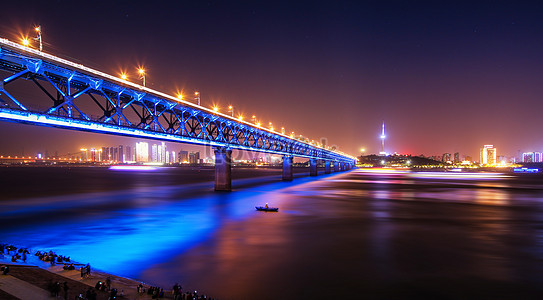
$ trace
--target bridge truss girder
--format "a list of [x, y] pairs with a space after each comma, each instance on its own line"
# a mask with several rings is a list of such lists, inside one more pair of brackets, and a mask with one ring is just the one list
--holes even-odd
[[[223, 148], [265, 152], [281, 155], [349, 162], [354, 161], [351, 157], [273, 132], [188, 103], [171, 100], [156, 94], [152, 90], [119, 80], [113, 80], [88, 73], [83, 70], [45, 59], [3, 45], [0, 49], [0, 70], [13, 74], [0, 79], [0, 119], [33, 124], [112, 134], [143, 137], [171, 141], [213, 146]], [[9, 86], [20, 80], [31, 82], [43, 96], [39, 100], [39, 105], [28, 103], [23, 99], [15, 97]]]

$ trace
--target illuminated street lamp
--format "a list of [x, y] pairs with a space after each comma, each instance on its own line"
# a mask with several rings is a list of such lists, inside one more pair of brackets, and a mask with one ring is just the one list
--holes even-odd
[[231, 112], [232, 117], [234, 117], [234, 107], [231, 105], [229, 105], [228, 108], [229, 109], [228, 112]]
[[243, 115], [239, 115], [238, 118], [240, 121], [243, 121], [243, 117], [244, 119]]
[[180, 92], [179, 94], [178, 92], [177, 97], [179, 100], [183, 100], [183, 96]]
[[37, 33], [36, 41], [37, 39], [39, 42], [39, 51], [42, 51], [43, 49], [42, 38], [42, 34], [41, 25], [37, 25], [39, 26], [35, 27], [35, 30]]
[[140, 75], [140, 79], [144, 80], [143, 81], [143, 84], [142, 84], [145, 88], [146, 83], [145, 78], [145, 70], [143, 68], [139, 68], [138, 71], [138, 72]]
[[284, 136], [285, 132], [285, 128], [283, 127], [281, 127], [281, 134], [283, 134]]
[[214, 106], [213, 109], [216, 113], [217, 112], [219, 111], [219, 107], [218, 106]]
[[256, 123], [256, 117], [254, 114], [252, 117], [253, 121], [253, 123], [257, 124]]
[[274, 129], [273, 124], [272, 126], [272, 122], [269, 122], [269, 126], [271, 131], [275, 130]]
[[197, 100], [198, 107], [199, 106], [201, 105], [200, 98], [201, 94], [200, 96], [200, 92], [196, 91], [194, 94], [195, 96], [195, 100]]
[[121, 79], [126, 80], [127, 80], [127, 75], [123, 73], [121, 75]]
[[28, 44], [30, 44], [28, 39], [24, 38], [22, 40], [22, 44], [27, 47], [30, 45]]

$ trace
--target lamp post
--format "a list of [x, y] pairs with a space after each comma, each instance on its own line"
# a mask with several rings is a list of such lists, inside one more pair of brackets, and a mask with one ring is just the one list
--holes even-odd
[[143, 81], [143, 85], [145, 88], [146, 83], [145, 78], [145, 70], [143, 68], [139, 68], [138, 71], [140, 75], [140, 79], [144, 80]]
[[195, 100], [197, 100], [197, 103], [199, 107], [201, 104], [200, 97], [200, 95], [201, 97], [200, 92], [196, 91], [194, 94], [195, 96]]
[[231, 105], [228, 106], [229, 111], [227, 112], [231, 112], [232, 117], [234, 117], [234, 107]]
[[253, 121], [253, 123], [257, 124], [256, 123], [256, 117], [254, 114], [252, 117]]
[[41, 25], [37, 25], [39, 26], [35, 27], [35, 30], [37, 33], [36, 41], [37, 39], [39, 42], [39, 47], [40, 53], [43, 49], [42, 38], [42, 34]]

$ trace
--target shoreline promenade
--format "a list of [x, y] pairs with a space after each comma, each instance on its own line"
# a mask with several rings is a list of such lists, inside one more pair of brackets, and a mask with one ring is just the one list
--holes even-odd
[[[40, 260], [34, 255], [30, 254], [26, 262], [18, 261], [12, 263], [10, 254], [3, 254], [0, 258], [0, 264], [2, 267], [9, 266], [9, 272], [5, 275], [0, 273], [0, 299], [11, 300], [19, 299], [24, 300], [59, 299], [85, 299], [86, 292], [90, 289], [96, 292], [96, 299], [101, 300], [111, 299], [109, 291], [96, 290], [95, 286], [100, 281], [105, 284], [108, 277], [111, 281], [111, 289], [117, 289], [117, 295], [115, 299], [152, 299], [156, 298], [165, 299], [175, 299], [170, 287], [164, 288], [162, 297], [155, 297], [151, 294], [147, 293], [151, 285], [132, 279], [114, 275], [98, 270], [92, 270], [90, 274], [82, 278], [79, 268], [80, 263], [71, 262], [78, 267], [74, 270], [68, 270], [64, 269], [64, 263], [59, 263], [54, 265]], [[61, 286], [59, 296], [56, 297], [48, 290], [50, 285], [55, 282], [59, 282]], [[141, 283], [145, 289], [145, 292], [139, 294], [138, 287]], [[63, 287], [65, 282], [68, 288], [66, 296]], [[214, 299], [200, 295], [206, 298], [196, 298], [199, 299]], [[181, 295], [178, 299], [184, 299]]]

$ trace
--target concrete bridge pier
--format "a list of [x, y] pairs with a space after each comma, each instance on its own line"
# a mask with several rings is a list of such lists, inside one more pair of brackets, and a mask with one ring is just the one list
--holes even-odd
[[293, 179], [293, 168], [292, 170], [293, 157], [291, 156], [283, 156], [283, 163], [282, 180], [285, 181], [292, 181]]
[[318, 173], [317, 168], [317, 159], [311, 158], [309, 162], [310, 162], [310, 176], [317, 176]]
[[225, 148], [221, 148], [214, 149], [215, 155], [215, 191], [231, 191], [231, 158], [232, 150]]
[[331, 172], [331, 161], [327, 160], [325, 162], [325, 174], [330, 174]]
[[337, 161], [334, 161], [334, 172], [339, 172], [340, 168], [339, 164], [341, 164]]

